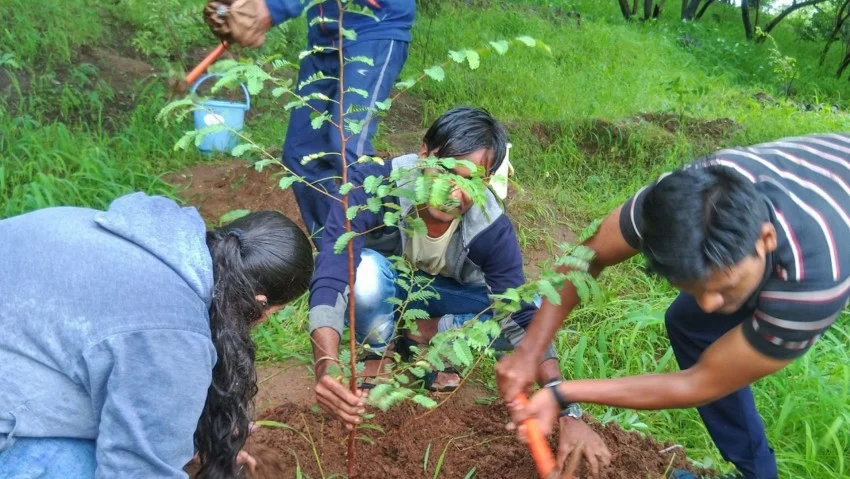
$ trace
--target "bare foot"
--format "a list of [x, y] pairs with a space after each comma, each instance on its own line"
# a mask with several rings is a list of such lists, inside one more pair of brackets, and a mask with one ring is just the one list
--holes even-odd
[[381, 383], [381, 377], [385, 376], [387, 369], [393, 365], [393, 360], [389, 356], [382, 359], [377, 359], [364, 361], [365, 366], [363, 371], [359, 375], [362, 379], [362, 383], [368, 383], [373, 385]]
[[461, 379], [459, 373], [442, 372], [438, 372], [435, 380], [432, 386], [435, 392], [442, 392], [448, 389], [454, 389], [458, 387]]

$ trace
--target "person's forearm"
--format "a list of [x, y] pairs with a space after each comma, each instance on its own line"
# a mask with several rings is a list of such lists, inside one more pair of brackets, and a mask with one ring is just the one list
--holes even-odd
[[[567, 317], [580, 302], [575, 286], [567, 280], [560, 294], [561, 304], [555, 305], [545, 300], [540, 308], [531, 321], [524, 339], [517, 348], [518, 352], [536, 358], [541, 358], [544, 352]], [[595, 278], [602, 272], [602, 267], [592, 264], [589, 271]], [[560, 268], [559, 272], [564, 273], [569, 270]]]
[[568, 401], [583, 403], [590, 403], [632, 409], [654, 410], [695, 407], [717, 399], [725, 394], [699, 384], [698, 377], [686, 370], [667, 374], [651, 374], [613, 379], [593, 379], [569, 381], [559, 384], [559, 390]]
[[336, 363], [338, 356], [338, 350], [340, 341], [340, 337], [335, 329], [327, 327], [315, 329], [311, 335], [313, 346], [314, 371], [317, 379], [324, 375], [331, 364]]
[[560, 380], [564, 378], [562, 377], [557, 359], [552, 358], [541, 362], [538, 368], [538, 385], [542, 387], [547, 383], [554, 380]]

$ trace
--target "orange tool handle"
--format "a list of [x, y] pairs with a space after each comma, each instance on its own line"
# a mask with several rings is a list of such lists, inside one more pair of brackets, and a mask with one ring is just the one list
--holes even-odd
[[[555, 467], [555, 462], [551, 451], [547, 443], [536, 422], [532, 419], [528, 419], [522, 422], [526, 429], [526, 433], [529, 447], [539, 475], [543, 479], [549, 478]], [[524, 394], [519, 394], [516, 400], [525, 408], [528, 404], [528, 397]]]
[[220, 57], [229, 46], [229, 42], [223, 41], [192, 70], [186, 75], [185, 79], [186, 83], [190, 85], [194, 83], [208, 67]]

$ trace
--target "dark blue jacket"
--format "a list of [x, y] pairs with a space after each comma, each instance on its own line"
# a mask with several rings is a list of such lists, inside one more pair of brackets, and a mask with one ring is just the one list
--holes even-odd
[[[522, 257], [515, 231], [502, 206], [488, 189], [488, 200], [484, 207], [475, 206], [465, 213], [449, 244], [446, 255], [448, 276], [462, 284], [476, 284], [485, 283], [492, 294], [502, 294], [506, 289], [519, 287], [525, 282]], [[318, 256], [310, 291], [310, 331], [323, 327], [331, 327], [342, 333], [347, 301], [348, 263], [347, 254], [334, 254], [335, 241], [345, 233], [345, 215], [340, 206], [334, 206], [326, 223], [322, 240], [323, 246]], [[384, 206], [380, 212], [361, 211], [352, 221], [352, 230], [361, 232], [377, 229], [372, 235], [358, 236], [353, 239], [355, 267], [359, 266], [361, 250], [365, 247], [377, 250], [386, 255], [401, 255], [407, 237], [399, 229], [382, 227], [384, 214], [392, 210]], [[349, 168], [349, 181], [358, 186], [369, 175], [388, 178], [394, 168], [409, 168], [417, 159], [417, 155], [405, 155], [383, 165], [371, 164], [356, 164]], [[537, 309], [533, 304], [524, 304], [522, 309], [502, 322], [502, 327], [526, 328]], [[355, 188], [349, 195], [350, 205], [366, 204], [367, 197], [362, 188]], [[415, 206], [405, 198], [385, 198], [384, 203], [395, 202], [406, 215]]]
[[[351, 13], [344, 14], [343, 21], [344, 28], [352, 30], [358, 35], [355, 41], [382, 40], [393, 40], [411, 42], [411, 30], [415, 17], [415, 0], [354, 0], [355, 4], [371, 9], [379, 19], [378, 21], [368, 16]], [[273, 24], [276, 25], [300, 15], [309, 2], [305, 0], [265, 0], [271, 15]], [[309, 45], [334, 45], [338, 40], [338, 25], [334, 23], [318, 23], [309, 27], [308, 36]], [[307, 15], [308, 26], [315, 18], [337, 19], [339, 11], [335, 0], [329, 0], [309, 8]], [[345, 43], [354, 43], [350, 39]]]

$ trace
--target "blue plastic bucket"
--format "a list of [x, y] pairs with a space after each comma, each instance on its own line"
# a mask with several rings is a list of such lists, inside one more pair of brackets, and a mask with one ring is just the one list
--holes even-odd
[[[218, 124], [223, 124], [236, 131], [242, 131], [244, 124], [245, 113], [250, 107], [250, 97], [247, 89], [243, 83], [241, 87], [245, 95], [245, 101], [241, 103], [217, 99], [208, 100], [202, 103], [202, 107], [194, 110], [194, 118], [195, 128], [199, 129]], [[215, 152], [230, 152], [238, 142], [238, 137], [234, 132], [228, 129], [206, 135], [198, 147], [201, 153], [208, 154]], [[195, 95], [196, 91], [200, 85], [210, 78], [219, 77], [223, 75], [207, 74], [198, 79], [192, 86], [191, 94]]]

